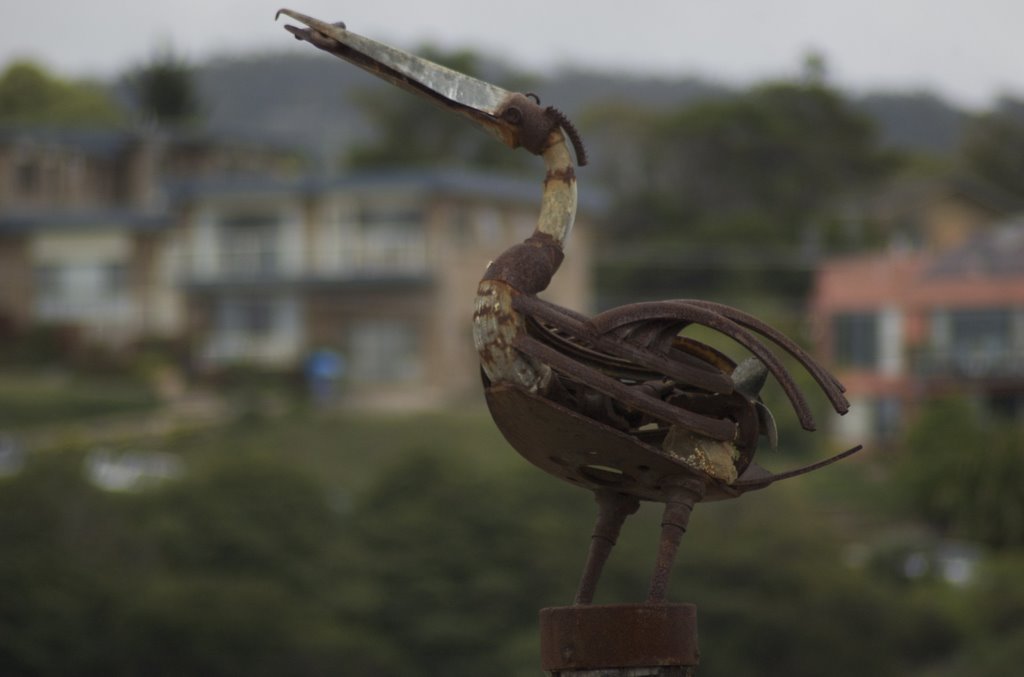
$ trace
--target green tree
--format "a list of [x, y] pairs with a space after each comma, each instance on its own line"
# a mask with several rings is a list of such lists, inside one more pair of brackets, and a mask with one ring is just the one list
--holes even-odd
[[[799, 484], [784, 484], [732, 501], [697, 505], [674, 567], [670, 599], [697, 603], [701, 654], [700, 677], [759, 677], [767, 674], [794, 677], [925, 674], [921, 667], [948, 659], [959, 647], [958, 627], [946, 612], [930, 598], [915, 598], [905, 590], [892, 588], [843, 562], [843, 546], [849, 537], [838, 533], [833, 518], [822, 511], [822, 505], [801, 495]], [[610, 563], [604, 601], [621, 601], [608, 595], [642, 594], [649, 576], [660, 519], [660, 506], [643, 506], [633, 523], [627, 522], [620, 544]]]
[[[630, 179], [614, 201], [608, 219], [610, 244], [627, 259], [609, 261], [601, 276], [612, 284], [604, 293], [629, 297], [700, 295], [729, 299], [745, 288], [782, 296], [802, 296], [811, 280], [804, 253], [847, 242], [835, 216], [841, 200], [855, 196], [886, 175], [896, 159], [881, 149], [872, 122], [849, 105], [838, 93], [821, 83], [768, 83], [733, 97], [713, 100], [654, 116], [634, 140], [640, 150], [624, 155]], [[665, 252], [678, 252], [677, 259]]]
[[968, 402], [957, 398], [933, 402], [923, 411], [909, 433], [906, 442], [906, 457], [899, 469], [900, 485], [906, 488], [910, 507], [915, 513], [946, 534], [973, 539], [998, 548], [1024, 546], [1024, 441], [1024, 433], [1019, 426], [997, 421], [985, 421]]
[[879, 149], [871, 121], [854, 111], [836, 92], [819, 84], [778, 83], [757, 87], [735, 98], [704, 103], [663, 116], [649, 130], [642, 142], [648, 157], [646, 183], [660, 198], [650, 213], [636, 212], [637, 201], [630, 202], [633, 218], [623, 221], [651, 220], [678, 239], [731, 244], [798, 243], [812, 219], [820, 216], [838, 197], [853, 192], [884, 175], [890, 161]]
[[124, 116], [108, 92], [101, 86], [95, 83], [66, 81], [55, 76], [39, 65], [30, 61], [18, 61], [9, 65], [0, 76], [0, 123], [19, 124], [46, 124], [80, 126], [109, 126], [123, 123]]
[[1017, 673], [1024, 659], [1024, 578], [1020, 575], [1024, 568], [1024, 552], [1017, 549], [989, 558], [981, 563], [964, 616], [969, 626], [969, 642], [957, 666], [959, 671], [949, 674], [968, 674], [980, 677], [1001, 677]]
[[20, 476], [0, 481], [0, 610], [0, 675], [116, 674], [110, 669], [111, 649], [117, 645], [117, 621], [119, 600], [132, 588], [140, 571], [133, 566], [141, 562], [133, 540], [131, 522], [117, 497], [100, 492], [86, 483], [81, 472], [82, 454], [34, 454]]
[[[414, 452], [384, 473], [354, 507], [351, 517], [352, 528], [333, 592], [348, 626], [357, 627], [379, 639], [361, 659], [366, 662], [388, 659], [374, 674], [428, 675], [533, 674], [537, 665], [536, 618], [538, 608], [564, 602], [571, 596], [589, 533], [590, 500], [580, 492], [572, 492], [526, 466], [508, 473], [487, 472], [480, 464], [436, 451]], [[384, 640], [392, 646], [385, 653], [380, 650]]]
[[994, 111], [977, 116], [970, 122], [961, 152], [962, 159], [968, 172], [1017, 197], [1024, 198], [1024, 102], [1010, 99], [1003, 101]]
[[171, 49], [167, 48], [157, 52], [148, 63], [128, 75], [127, 79], [140, 114], [146, 119], [168, 127], [182, 126], [197, 122], [202, 112], [202, 106], [195, 80], [194, 69]]

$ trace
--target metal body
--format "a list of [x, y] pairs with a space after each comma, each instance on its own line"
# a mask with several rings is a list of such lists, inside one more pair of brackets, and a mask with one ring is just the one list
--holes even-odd
[[[472, 331], [480, 358], [488, 407], [505, 438], [528, 462], [567, 482], [595, 493], [599, 516], [574, 605], [543, 614], [545, 668], [558, 671], [630, 666], [695, 666], [696, 636], [690, 611], [665, 603], [670, 570], [696, 502], [727, 499], [821, 467], [858, 451], [857, 447], [826, 460], [782, 474], [772, 474], [753, 461], [762, 437], [776, 447], [776, 423], [758, 395], [769, 375], [781, 386], [803, 428], [813, 431], [815, 424], [804, 396], [775, 350], [779, 349], [810, 374], [838, 414], [848, 407], [841, 384], [791, 339], [741, 310], [700, 300], [677, 300], [632, 304], [587, 317], [538, 298], [559, 268], [575, 218], [577, 202], [575, 159], [583, 166], [587, 156], [575, 127], [557, 109], [541, 106], [537, 96], [513, 93], [348, 31], [343, 24], [329, 24], [289, 10], [280, 10], [307, 27], [285, 26], [293, 35], [470, 120], [513, 149], [521, 147], [543, 158], [546, 169], [537, 224], [531, 237], [496, 256], [477, 288]], [[627, 518], [643, 500], [665, 503], [661, 537], [646, 603], [613, 609], [591, 606], [601, 571]], [[684, 334], [688, 327], [706, 327], [729, 338], [751, 356], [738, 362]], [[608, 664], [629, 653], [629, 662]]]

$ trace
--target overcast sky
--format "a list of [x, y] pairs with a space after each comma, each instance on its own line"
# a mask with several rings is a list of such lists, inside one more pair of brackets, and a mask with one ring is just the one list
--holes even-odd
[[[833, 82], [850, 89], [928, 89], [971, 107], [984, 107], [1001, 93], [1024, 97], [1024, 0], [624, 0], [488, 2], [484, 0], [288, 0], [294, 9], [328, 21], [344, 20], [351, 30], [407, 48], [429, 41], [444, 47], [474, 47], [535, 71], [568, 64], [636, 73], [707, 76], [738, 84], [797, 73], [804, 54], [813, 49], [825, 55]], [[280, 3], [261, 0], [3, 0], [6, 6], [0, 26], [0, 65], [19, 57], [32, 57], [65, 76], [110, 76], [145, 61], [159, 44], [169, 44], [185, 58], [197, 61], [213, 55], [300, 48], [273, 19]]]

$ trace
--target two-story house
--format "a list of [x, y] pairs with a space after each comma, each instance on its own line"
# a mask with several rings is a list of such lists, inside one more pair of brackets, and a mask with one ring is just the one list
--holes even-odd
[[[346, 360], [349, 385], [360, 389], [361, 398], [447, 398], [467, 392], [479, 380], [470, 327], [476, 284], [492, 258], [533, 231], [541, 190], [540, 182], [464, 172], [411, 171], [372, 173], [327, 180], [196, 182], [178, 187], [174, 193], [181, 217], [173, 243], [194, 351], [204, 366], [236, 362], [270, 365], [293, 365], [317, 347], [335, 350]], [[588, 227], [583, 215], [569, 255], [548, 293], [551, 300], [585, 310], [590, 304]]]
[[150, 316], [155, 306], [147, 296], [153, 287], [148, 283], [156, 235], [169, 224], [166, 212], [159, 208], [153, 179], [159, 152], [155, 142], [117, 130], [79, 130], [8, 128], [0, 130], [0, 312], [6, 324], [22, 327], [35, 323], [58, 323], [76, 326], [96, 340], [117, 344], [154, 326]]
[[175, 275], [165, 243], [174, 226], [174, 211], [162, 188], [167, 177], [214, 175], [241, 171], [280, 174], [295, 167], [294, 152], [240, 141], [217, 141], [198, 135], [104, 129], [100, 130], [20, 127], [0, 127], [0, 321], [7, 325], [59, 324], [76, 328], [85, 340], [117, 345], [152, 335], [172, 336], [181, 330], [172, 283]]
[[1007, 220], [949, 250], [928, 252], [891, 252], [827, 262], [819, 271], [812, 307], [820, 355], [826, 355], [847, 387], [852, 406], [849, 414], [842, 419], [840, 433], [848, 438], [881, 438], [899, 431], [916, 405], [930, 396], [955, 393], [972, 397], [995, 413], [1024, 417], [1024, 219]]
[[[55, 322], [79, 328], [86, 339], [117, 346], [151, 336], [187, 338], [196, 367], [214, 370], [229, 363], [294, 368], [313, 350], [326, 347], [346, 359], [348, 384], [364, 402], [397, 397], [430, 402], [458, 397], [479, 381], [470, 328], [475, 287], [491, 258], [532, 232], [542, 190], [541, 182], [470, 172], [381, 172], [330, 178], [288, 175], [286, 154], [240, 146], [227, 148], [193, 139], [148, 139], [124, 132], [59, 134], [24, 130], [0, 135], [0, 314], [16, 326]], [[548, 294], [554, 301], [585, 311], [590, 304], [588, 215], [596, 203], [584, 195], [571, 249]]]

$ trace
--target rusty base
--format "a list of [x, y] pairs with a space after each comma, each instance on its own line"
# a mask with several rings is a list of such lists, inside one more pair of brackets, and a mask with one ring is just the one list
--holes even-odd
[[694, 604], [669, 603], [642, 604], [590, 605], [544, 608], [540, 612], [541, 650], [542, 669], [549, 672], [619, 668], [697, 666], [699, 657], [697, 634], [697, 610]]

